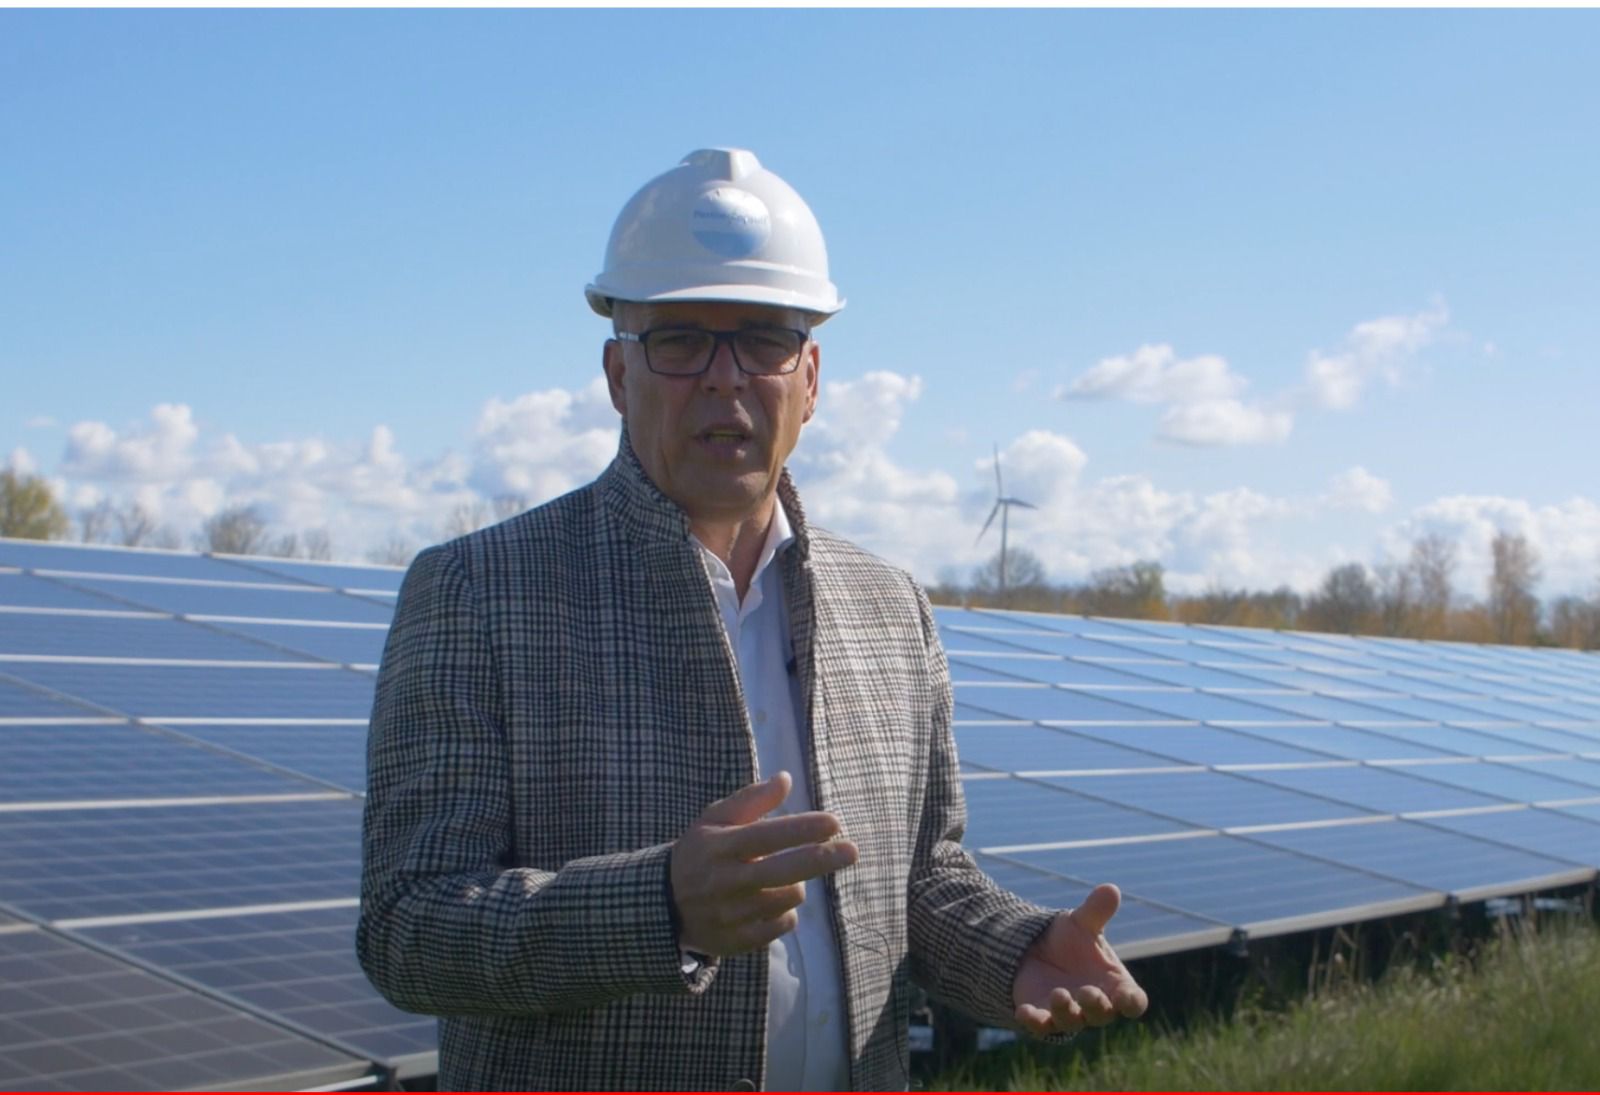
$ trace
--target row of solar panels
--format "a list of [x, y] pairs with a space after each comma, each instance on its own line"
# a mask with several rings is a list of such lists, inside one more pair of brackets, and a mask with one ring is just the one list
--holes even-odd
[[[0, 898], [16, 922], [0, 925], [0, 1087], [164, 1087], [337, 1083], [377, 1066], [408, 1076], [433, 1070], [433, 1024], [392, 1010], [363, 980], [352, 955], [366, 715], [398, 570], [48, 545], [0, 540]], [[1600, 658], [1579, 654], [943, 609], [935, 610], [956, 682], [956, 731], [970, 807], [969, 844], [997, 879], [1043, 904], [1074, 905], [1093, 881], [1119, 881], [1129, 898], [1110, 934], [1130, 957], [1588, 880], [1600, 864]], [[162, 1009], [206, 1007], [236, 1035], [225, 1047], [190, 1042]]]

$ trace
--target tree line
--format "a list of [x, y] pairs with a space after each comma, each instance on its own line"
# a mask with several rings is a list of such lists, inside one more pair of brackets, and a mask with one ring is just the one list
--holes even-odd
[[[173, 549], [188, 547], [204, 552], [328, 561], [335, 559], [335, 545], [328, 529], [284, 530], [275, 528], [256, 505], [232, 505], [210, 516], [187, 542], [169, 525], [162, 523], [138, 501], [114, 502], [108, 499], [70, 512], [54, 494], [46, 479], [0, 468], [0, 536], [47, 540], [75, 540], [86, 544]], [[458, 504], [440, 527], [440, 540], [448, 540], [505, 519], [530, 507], [522, 495], [504, 494], [492, 500]], [[407, 566], [422, 545], [396, 531], [382, 544], [364, 553], [368, 563]]]
[[[999, 553], [974, 571], [968, 584], [943, 580], [928, 590], [933, 602], [1113, 617], [1444, 640], [1600, 649], [1600, 582], [1590, 596], [1564, 595], [1543, 603], [1534, 591], [1541, 575], [1537, 553], [1523, 535], [1502, 531], [1492, 541], [1492, 570], [1481, 597], [1456, 586], [1457, 546], [1436, 532], [1415, 539], [1404, 562], [1373, 565], [1354, 562], [1332, 567], [1316, 590], [1304, 595], [1285, 586], [1269, 591], [1213, 587], [1194, 595], [1167, 591], [1163, 565], [1156, 559], [1096, 570], [1082, 583], [1051, 584], [1040, 558], [1020, 547], [1007, 551], [1003, 590]], [[69, 514], [42, 477], [0, 469], [0, 536], [177, 549], [183, 539], [136, 502], [117, 504], [106, 500]], [[335, 550], [329, 530], [275, 531], [256, 506], [233, 506], [210, 516], [191, 538], [191, 547], [204, 552], [332, 560]], [[456, 506], [440, 531], [444, 540], [466, 534], [529, 508], [527, 498], [510, 494]], [[420, 546], [397, 532], [364, 556], [369, 562], [406, 565]]]
[[1284, 586], [1268, 591], [1213, 586], [1195, 595], [1166, 590], [1164, 566], [1156, 559], [1096, 570], [1082, 583], [1051, 584], [1039, 557], [1021, 548], [1007, 552], [1005, 589], [1001, 589], [999, 553], [977, 568], [966, 585], [946, 580], [928, 590], [934, 603], [1192, 623], [1471, 642], [1600, 649], [1600, 581], [1590, 596], [1562, 595], [1543, 603], [1535, 591], [1541, 575], [1538, 554], [1524, 535], [1501, 530], [1491, 544], [1492, 570], [1480, 597], [1456, 584], [1457, 544], [1436, 532], [1414, 539], [1405, 561], [1367, 565], [1356, 561], [1332, 567], [1315, 590], [1306, 595]]

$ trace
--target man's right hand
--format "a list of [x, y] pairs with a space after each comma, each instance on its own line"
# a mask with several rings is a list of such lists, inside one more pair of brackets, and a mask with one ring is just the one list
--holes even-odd
[[842, 826], [835, 815], [818, 811], [766, 818], [788, 796], [793, 782], [786, 771], [754, 784], [708, 806], [672, 848], [670, 867], [672, 888], [681, 927], [680, 945], [687, 950], [714, 956], [731, 955], [760, 949], [795, 927], [799, 916], [794, 910], [804, 901], [804, 882], [857, 862], [857, 848], [850, 840], [835, 839]]

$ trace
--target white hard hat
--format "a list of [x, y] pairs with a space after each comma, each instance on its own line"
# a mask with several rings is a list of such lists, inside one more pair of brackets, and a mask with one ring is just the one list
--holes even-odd
[[753, 152], [737, 149], [703, 149], [689, 153], [678, 166], [648, 182], [626, 204], [614, 224], [605, 253], [604, 269], [584, 291], [590, 306], [603, 317], [612, 315], [612, 301], [739, 301], [790, 307], [816, 314], [819, 322], [845, 306], [828, 275], [826, 251], [820, 227], [808, 206], [782, 178], [761, 166]]

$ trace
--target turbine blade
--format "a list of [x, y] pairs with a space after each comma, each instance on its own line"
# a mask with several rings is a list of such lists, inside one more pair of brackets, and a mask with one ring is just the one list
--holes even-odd
[[1023, 508], [1034, 509], [1039, 508], [1035, 505], [1018, 499], [1005, 499], [1009, 505], [1019, 506]]
[[1003, 497], [1003, 484], [1001, 476], [1000, 460], [997, 442], [994, 446], [994, 466], [997, 482], [997, 497]]
[[998, 500], [974, 543], [980, 542], [982, 537], [992, 523], [996, 514], [1000, 512], [1001, 504]]

